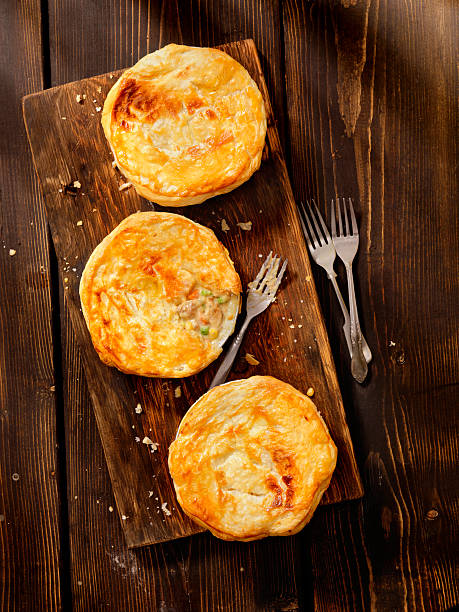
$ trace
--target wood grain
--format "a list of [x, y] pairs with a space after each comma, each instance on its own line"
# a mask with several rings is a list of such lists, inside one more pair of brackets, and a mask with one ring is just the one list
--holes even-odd
[[[72, 582], [75, 610], [99, 609], [102, 605], [109, 609], [132, 610], [136, 609], [217, 610], [299, 609], [302, 589], [307, 588], [308, 568], [298, 563], [299, 537], [242, 545], [224, 544], [204, 533], [191, 538], [147, 548], [128, 550], [116, 512], [110, 513], [107, 508], [115, 504], [76, 341], [63, 300], [62, 317], [65, 387], [65, 413], [66, 417]], [[182, 41], [187, 44], [212, 45], [249, 35], [255, 39], [275, 110], [281, 135], [284, 115], [281, 111], [283, 99], [283, 79], [281, 68], [280, 10], [277, 2], [244, 1], [223, 5], [217, 0], [209, 0], [205, 3], [180, 3], [180, 10], [162, 10], [159, 2], [146, 2], [131, 6], [115, 1], [98, 7], [97, 22], [89, 9], [75, 15], [73, 2], [61, 1], [50, 5], [51, 59], [54, 86], [130, 64], [129, 49], [140, 47], [139, 57], [158, 47], [160, 35], [163, 44]], [[89, 39], [91, 44], [71, 44], [71, 42]], [[86, 509], [84, 522], [79, 513], [81, 506]], [[115, 17], [121, 9], [125, 10], [122, 20]], [[105, 33], [100, 37], [96, 31], [101, 29]]]
[[357, 268], [363, 325], [374, 356], [369, 382], [362, 388], [352, 382], [340, 332], [340, 311], [320, 270], [313, 269], [330, 332], [339, 377], [364, 476], [365, 501], [319, 512], [310, 526], [314, 533], [311, 551], [315, 610], [447, 610], [457, 604], [458, 483], [454, 470], [457, 462], [458, 346], [458, 276], [457, 245], [458, 223], [455, 127], [457, 123], [457, 78], [453, 59], [458, 42], [457, 11], [450, 2], [318, 2], [311, 6], [290, 0], [283, 4], [283, 14], [293, 186], [297, 198], [316, 197], [326, 216], [330, 197], [351, 195], [359, 208], [361, 239]]
[[0, 540], [0, 610], [59, 610], [61, 605], [59, 555], [60, 550], [58, 473], [51, 307], [49, 280], [50, 276], [47, 231], [43, 202], [30, 157], [21, 114], [20, 97], [43, 86], [42, 72], [40, 2], [31, 0], [27, 3], [0, 3], [1, 72], [4, 77], [0, 90], [1, 116], [0, 120], [1, 144], [0, 182], [1, 186], [0, 230]]
[[[102, 364], [93, 350], [79, 306], [78, 285], [84, 263], [96, 244], [127, 215], [140, 208], [151, 209], [151, 204], [142, 203], [133, 190], [127, 194], [116, 189], [121, 180], [112, 168], [96, 110], [117, 75], [113, 73], [57, 88], [26, 98], [24, 102], [26, 121], [35, 161], [47, 203], [51, 228], [66, 285], [71, 317], [83, 350], [88, 380], [120, 514], [123, 519], [128, 543], [133, 546], [169, 539], [196, 532], [197, 528], [177, 507], [167, 467], [167, 449], [184, 411], [208, 387], [215, 365], [199, 376], [182, 381], [183, 399], [174, 398], [174, 382], [124, 376]], [[330, 502], [360, 495], [361, 491], [327, 340], [313, 283], [307, 281], [309, 268], [307, 255], [296, 248], [302, 238], [265, 86], [253, 43], [249, 41], [221, 47], [242, 62], [257, 81], [265, 98], [268, 116], [267, 154], [261, 170], [240, 190], [220, 198], [212, 210], [204, 204], [185, 211], [192, 219], [207, 225], [220, 234], [218, 221], [224, 216], [233, 231], [221, 238], [233, 255], [244, 285], [255, 275], [262, 257], [266, 255], [266, 228], [269, 228], [270, 248], [289, 258], [289, 280], [281, 297], [263, 319], [255, 321], [245, 345], [257, 354], [264, 366], [263, 371], [287, 380], [305, 391], [308, 386], [314, 387], [319, 408], [327, 421], [339, 451], [340, 460], [326, 499]], [[165, 502], [175, 510], [170, 518], [158, 520], [149, 507], [148, 496], [151, 489], [156, 490], [160, 505]], [[244, 230], [237, 229], [236, 221], [248, 218], [254, 222], [249, 244]], [[146, 435], [159, 444], [159, 451], [151, 456], [148, 447], [139, 443]], [[73, 193], [67, 188], [78, 177], [82, 192]], [[233, 377], [248, 369], [241, 359]], [[139, 400], [144, 409], [141, 418], [133, 410]], [[291, 331], [288, 320], [293, 319], [303, 327]], [[87, 95], [85, 105], [78, 104], [77, 95]], [[305, 370], [309, 370], [308, 380], [299, 383]]]

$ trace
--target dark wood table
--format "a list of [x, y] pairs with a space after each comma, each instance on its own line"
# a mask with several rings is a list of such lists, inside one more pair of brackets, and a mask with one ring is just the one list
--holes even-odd
[[[0, 7], [2, 78], [1, 82], [0, 357], [0, 610], [232, 610], [237, 611], [266, 610], [447, 610], [457, 604], [458, 542], [458, 302], [457, 77], [458, 3], [453, 0], [218, 1], [90, 0], [2, 0]], [[285, 548], [279, 538], [246, 544], [222, 542], [207, 534], [136, 550], [126, 549], [113, 496], [82, 367], [71, 326], [22, 120], [21, 97], [30, 92], [130, 65], [143, 55], [169, 42], [211, 46], [252, 36], [259, 50], [297, 200], [314, 197], [323, 205], [337, 195], [353, 196], [361, 221], [361, 245], [356, 268], [363, 326], [374, 356], [369, 379], [362, 387], [352, 380], [337, 302], [321, 269], [314, 272], [365, 489], [364, 499], [319, 509], [308, 527]]]

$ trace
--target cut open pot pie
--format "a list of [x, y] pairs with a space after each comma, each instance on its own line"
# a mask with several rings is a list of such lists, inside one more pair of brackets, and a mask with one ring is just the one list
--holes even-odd
[[124, 372], [153, 377], [184, 377], [197, 373], [217, 358], [226, 339], [233, 332], [239, 308], [241, 283], [226, 249], [218, 240], [212, 231], [182, 216], [170, 213], [144, 212], [130, 215], [98, 245], [88, 260], [81, 279], [80, 292], [83, 313], [95, 348], [103, 362]]
[[102, 125], [118, 166], [140, 195], [156, 203], [167, 206], [182, 206], [200, 203], [210, 197], [231, 191], [249, 179], [260, 166], [266, 131], [266, 113], [260, 91], [246, 70], [226, 53], [215, 49], [170, 44], [143, 58], [120, 77], [107, 96], [102, 113]]
[[221, 539], [248, 541], [275, 535], [291, 535], [301, 530], [310, 519], [331, 479], [337, 461], [337, 450], [325, 424], [312, 401], [289, 384], [268, 376], [255, 376], [248, 379], [230, 382], [211, 389], [192, 406], [182, 420], [176, 438], [169, 449], [169, 466], [179, 503], [190, 517]]

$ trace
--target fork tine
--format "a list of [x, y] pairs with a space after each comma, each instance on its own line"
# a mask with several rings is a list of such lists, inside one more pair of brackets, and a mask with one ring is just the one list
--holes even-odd
[[[317, 248], [321, 245], [320, 240], [321, 239], [318, 240], [315, 234], [311, 223], [307, 211], [306, 207], [304, 207], [304, 215], [310, 231], [311, 237], [312, 235], [314, 247]], [[309, 203], [308, 201], [308, 205], [309, 207]]]
[[324, 234], [325, 238], [329, 241], [331, 240], [330, 234], [328, 229], [320, 212], [316, 204], [314, 198], [312, 201], [314, 205], [316, 213], [317, 216], [321, 224]]
[[341, 213], [340, 200], [341, 199], [337, 198], [337, 205], [338, 217], [339, 231], [339, 235], [342, 236], [343, 236], [342, 217]]
[[346, 236], [348, 236], [350, 234], [349, 229], [349, 225], [347, 209], [346, 202], [345, 198], [342, 198], [343, 202], [343, 206], [344, 212], [345, 222]]
[[272, 252], [271, 250], [269, 254], [267, 257], [260, 268], [259, 272], [254, 280], [251, 284], [255, 289], [257, 287], [256, 286], [262, 278], [265, 271], [272, 258]]
[[336, 239], [336, 226], [335, 207], [335, 203], [333, 199], [331, 202], [331, 212], [330, 216], [331, 224], [332, 237]]
[[272, 300], [275, 296], [287, 267], [288, 260], [286, 259], [284, 262], [278, 275], [274, 286], [271, 289], [269, 293], [269, 297], [270, 296]]
[[352, 223], [352, 232], [354, 236], [358, 236], [358, 228], [355, 215], [351, 198], [349, 198], [349, 205]]
[[306, 239], [308, 247], [311, 252], [315, 249], [312, 243], [303, 218], [305, 215], [305, 208], [303, 202], [299, 202], [298, 208], [299, 210], [299, 217], [303, 232], [304, 235]]
[[263, 280], [260, 284], [259, 291], [265, 294], [270, 293], [270, 284], [274, 279], [275, 281], [281, 258], [276, 256], [273, 265], [266, 274]]
[[271, 273], [275, 265], [277, 259], [277, 255], [273, 256], [275, 257], [271, 257], [271, 260], [268, 267], [266, 268], [262, 277], [258, 285], [254, 283], [253, 287], [255, 291], [259, 292], [262, 291], [262, 288], [267, 280], [271, 277]]
[[[326, 242], [326, 241], [322, 233], [318, 222], [311, 206], [308, 201], [309, 213], [309, 215], [313, 222], [315, 227], [319, 242], [322, 246], [325, 246]], [[312, 200], [314, 204], [315, 206], [315, 204], [314, 200]]]

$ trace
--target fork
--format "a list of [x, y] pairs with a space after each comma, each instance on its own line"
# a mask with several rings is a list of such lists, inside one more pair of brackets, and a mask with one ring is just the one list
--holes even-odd
[[350, 333], [352, 353], [351, 362], [351, 372], [354, 378], [360, 383], [364, 381], [368, 371], [368, 366], [365, 360], [363, 352], [363, 343], [359, 320], [354, 287], [354, 282], [352, 270], [352, 263], [357, 252], [359, 241], [359, 237], [358, 228], [354, 212], [351, 198], [348, 199], [349, 203], [349, 209], [352, 226], [352, 234], [350, 230], [346, 203], [344, 197], [342, 206], [344, 213], [345, 227], [343, 232], [343, 226], [340, 201], [337, 197], [337, 205], [339, 234], [337, 234], [336, 228], [335, 205], [333, 199], [331, 205], [331, 219], [332, 239], [336, 252], [343, 262], [345, 266], [347, 275], [350, 310]]
[[246, 310], [246, 318], [239, 332], [233, 341], [225, 357], [213, 379], [209, 388], [210, 389], [225, 382], [231, 368], [249, 324], [254, 317], [262, 313], [271, 304], [274, 299], [287, 266], [287, 260], [284, 260], [279, 272], [281, 258], [276, 255], [274, 257], [271, 251], [266, 259], [263, 263], [255, 279], [249, 283], [247, 291], [248, 292]]
[[[334, 261], [336, 257], [336, 251], [330, 234], [326, 224], [313, 198], [312, 200], [313, 208], [307, 200], [308, 208], [301, 201], [299, 204], [300, 220], [305, 238], [307, 242], [308, 248], [314, 261], [326, 271], [328, 277], [331, 282], [334, 289], [343, 314], [344, 319], [343, 330], [347, 344], [350, 356], [352, 357], [352, 349], [350, 331], [350, 316], [336, 280], [336, 274], [333, 267]], [[372, 360], [372, 355], [369, 347], [364, 337], [362, 335], [362, 347], [365, 359], [368, 364]], [[306, 227], [305, 220], [308, 226], [309, 232]]]

